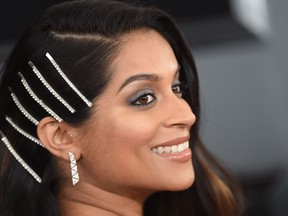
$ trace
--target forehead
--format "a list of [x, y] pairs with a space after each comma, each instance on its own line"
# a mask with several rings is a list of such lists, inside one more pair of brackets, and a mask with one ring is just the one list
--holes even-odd
[[139, 73], [156, 73], [161, 76], [168, 72], [173, 71], [173, 72], [177, 71], [178, 67], [178, 63], [175, 56], [170, 44], [166, 41], [164, 37], [157, 32], [153, 30], [142, 29], [128, 34], [123, 37], [123, 42], [119, 53], [115, 59], [113, 63], [114, 67], [114, 77], [125, 76], [137, 75]]

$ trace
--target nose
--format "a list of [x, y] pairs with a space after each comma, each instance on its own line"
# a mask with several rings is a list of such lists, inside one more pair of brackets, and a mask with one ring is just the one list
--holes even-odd
[[195, 123], [196, 119], [196, 117], [188, 103], [183, 99], [174, 95], [169, 99], [163, 112], [165, 112], [165, 120], [164, 124], [166, 127], [177, 126], [186, 127], [189, 129]]

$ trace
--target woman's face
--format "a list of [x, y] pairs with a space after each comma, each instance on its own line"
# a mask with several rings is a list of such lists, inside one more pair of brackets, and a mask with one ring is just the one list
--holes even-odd
[[142, 30], [125, 36], [123, 45], [117, 58], [113, 63], [114, 72], [112, 80], [109, 86], [96, 101], [93, 112], [93, 116], [83, 129], [84, 137], [81, 141], [82, 154], [78, 167], [81, 181], [86, 181], [100, 188], [114, 193], [127, 195], [140, 192], [149, 193], [162, 190], [184, 190], [194, 182], [194, 173], [191, 158], [191, 151], [187, 146], [190, 127], [195, 123], [195, 117], [191, 109], [185, 100], [181, 98], [181, 93], [179, 79], [179, 65], [170, 46], [161, 35], [154, 31]]

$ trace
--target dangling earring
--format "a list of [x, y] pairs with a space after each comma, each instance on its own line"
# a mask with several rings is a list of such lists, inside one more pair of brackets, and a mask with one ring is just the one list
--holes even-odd
[[79, 177], [77, 165], [77, 161], [75, 160], [75, 156], [73, 152], [69, 152], [70, 165], [71, 169], [72, 181], [73, 186], [77, 184], [79, 181]]

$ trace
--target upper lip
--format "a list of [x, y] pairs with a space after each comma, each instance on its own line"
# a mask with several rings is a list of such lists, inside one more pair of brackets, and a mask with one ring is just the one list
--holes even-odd
[[151, 148], [155, 148], [161, 146], [165, 147], [166, 146], [171, 146], [180, 144], [185, 142], [189, 140], [190, 136], [191, 135], [188, 135], [184, 137], [180, 137], [173, 139], [170, 140], [156, 145]]

